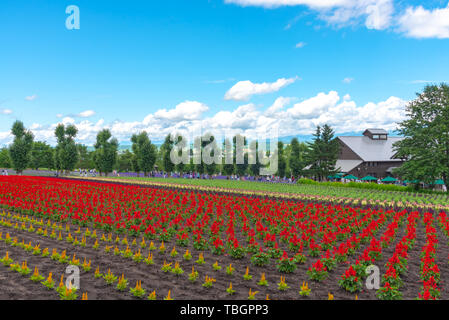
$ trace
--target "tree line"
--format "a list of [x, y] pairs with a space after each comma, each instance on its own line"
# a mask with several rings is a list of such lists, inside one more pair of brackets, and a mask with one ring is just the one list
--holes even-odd
[[[245, 136], [234, 136], [231, 143], [225, 140], [220, 145], [213, 135], [207, 134], [207, 138], [203, 137], [195, 138], [194, 144], [198, 144], [202, 152], [209, 152], [211, 157], [217, 156], [215, 149], [222, 155], [222, 162], [207, 164], [202, 161], [194, 164], [194, 150], [189, 148], [190, 162], [173, 163], [170, 154], [172, 150], [182, 139], [175, 142], [169, 134], [159, 148], [153, 143], [145, 131], [132, 135], [131, 140], [131, 150], [125, 150], [119, 153], [119, 144], [108, 129], [104, 129], [97, 134], [93, 152], [85, 145], [75, 143], [78, 130], [75, 125], [68, 125], [60, 124], [55, 128], [56, 146], [52, 147], [44, 141], [34, 141], [34, 136], [32, 132], [26, 129], [21, 121], [16, 121], [13, 125], [11, 131], [14, 138], [11, 146], [0, 149], [0, 168], [13, 168], [19, 175], [27, 168], [38, 170], [43, 169], [55, 170], [61, 175], [67, 174], [75, 169], [94, 169], [101, 174], [109, 175], [113, 170], [120, 172], [132, 172], [143, 173], [146, 177], [151, 172], [157, 171], [185, 173], [192, 172], [211, 175], [219, 173], [229, 176], [234, 175], [242, 176], [246, 175], [259, 176], [260, 168], [264, 166], [256, 159], [252, 159], [254, 154], [261, 155], [257, 141], [249, 141]], [[334, 131], [328, 124], [322, 127], [318, 126], [312, 142], [299, 142], [297, 138], [293, 138], [289, 144], [278, 142], [274, 153], [277, 157], [278, 167], [276, 175], [280, 177], [295, 177], [308, 176], [318, 180], [323, 180], [328, 176], [339, 171], [335, 166], [339, 151], [337, 142], [334, 136]], [[236, 142], [238, 138], [242, 139], [244, 148], [248, 151], [243, 154], [243, 163], [237, 162]], [[228, 157], [232, 157], [232, 163], [224, 161]], [[266, 157], [271, 156], [267, 150]]]
[[[225, 158], [229, 156], [233, 157], [233, 163], [211, 164], [194, 164], [192, 160], [187, 164], [183, 163], [175, 164], [171, 161], [170, 153], [175, 144], [169, 135], [158, 149], [151, 141], [146, 131], [131, 136], [132, 149], [118, 153], [119, 144], [108, 129], [101, 130], [97, 135], [93, 151], [89, 151], [87, 146], [76, 143], [77, 129], [74, 125], [59, 124], [55, 130], [57, 145], [53, 147], [42, 141], [34, 141], [33, 133], [25, 128], [22, 122], [16, 121], [10, 130], [14, 138], [12, 144], [0, 150], [0, 168], [13, 168], [19, 173], [28, 168], [45, 168], [55, 170], [62, 174], [77, 168], [86, 169], [94, 169], [106, 175], [114, 170], [122, 172], [132, 171], [147, 174], [155, 169], [167, 172], [194, 172], [212, 174], [219, 172], [229, 176], [235, 174], [242, 176], [248, 173], [257, 177], [261, 163], [250, 164], [249, 154], [245, 152], [243, 164], [236, 164], [235, 144], [237, 136], [233, 138], [233, 144], [223, 143], [221, 150]], [[443, 83], [439, 85], [427, 85], [421, 93], [417, 93], [417, 98], [406, 105], [407, 119], [399, 123], [396, 131], [405, 138], [394, 145], [396, 157], [404, 160], [404, 164], [393, 172], [404, 179], [432, 184], [437, 179], [441, 179], [449, 187], [449, 85]], [[321, 181], [341, 170], [336, 165], [340, 147], [334, 136], [334, 131], [328, 124], [317, 127], [312, 142], [301, 143], [294, 137], [288, 146], [281, 142], [277, 144], [278, 169], [276, 174], [281, 177], [298, 177], [305, 176]], [[219, 144], [211, 135], [209, 141], [203, 142], [200, 136], [195, 140], [195, 144], [200, 144], [202, 149], [208, 148], [211, 143]], [[257, 151], [258, 147], [257, 142], [250, 142], [243, 136], [244, 145]]]

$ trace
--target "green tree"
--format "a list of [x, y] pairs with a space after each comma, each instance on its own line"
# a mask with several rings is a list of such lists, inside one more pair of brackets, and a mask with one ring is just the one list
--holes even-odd
[[78, 153], [78, 163], [76, 164], [76, 168], [87, 169], [92, 169], [96, 166], [93, 160], [93, 152], [88, 150], [87, 146], [81, 144], [77, 144], [76, 146]]
[[317, 125], [316, 132], [313, 134], [314, 138], [312, 143], [307, 142], [308, 149], [306, 153], [306, 160], [309, 165], [307, 172], [308, 175], [313, 177], [320, 182], [322, 174], [319, 163], [321, 152], [321, 145], [322, 147], [321, 138], [321, 127]]
[[66, 174], [73, 170], [78, 162], [79, 156], [77, 147], [75, 142], [75, 138], [78, 132], [77, 128], [73, 125], [68, 125], [65, 128], [64, 124], [59, 124], [55, 130], [55, 136], [57, 141], [57, 145], [55, 149], [54, 155], [55, 159], [55, 166], [58, 171], [65, 171]]
[[290, 145], [288, 149], [289, 150], [288, 163], [290, 170], [291, 175], [295, 177], [299, 177], [303, 174], [303, 170], [306, 165], [305, 160], [305, 153], [307, 149], [305, 144], [299, 142], [297, 138], [293, 138]]
[[[176, 165], [176, 170], [180, 173], [181, 177], [185, 171], [186, 172], [189, 168], [189, 163], [185, 163], [189, 161], [189, 151], [191, 151], [187, 149], [187, 141], [185, 137], [178, 133], [175, 137], [175, 142], [174, 147], [175, 145], [178, 149], [178, 157], [182, 160], [177, 164]], [[185, 153], [187, 151], [187, 155], [183, 155], [183, 149]]]
[[0, 168], [11, 168], [12, 166], [10, 157], [9, 153], [8, 148], [5, 147], [0, 150]]
[[224, 155], [223, 160], [223, 171], [225, 175], [229, 176], [233, 174], [235, 170], [234, 161], [233, 150], [233, 146], [230, 141], [229, 138], [226, 138], [223, 144]]
[[156, 146], [152, 144], [148, 136], [147, 132], [144, 131], [138, 134], [134, 134], [131, 138], [133, 152], [136, 157], [137, 164], [140, 170], [144, 172], [144, 176], [147, 176], [148, 173], [153, 170], [156, 161], [157, 155], [157, 150]]
[[250, 164], [249, 165], [249, 172], [250, 172], [252, 176], [259, 176], [260, 174], [260, 170], [262, 166], [260, 160], [261, 158], [259, 154], [259, 146], [258, 141], [255, 140], [250, 143], [249, 148], [249, 152], [248, 159]]
[[194, 157], [196, 157], [197, 161], [194, 161], [195, 165], [195, 171], [200, 174], [204, 174], [206, 171], [205, 167], [205, 163], [202, 160], [202, 153], [203, 145], [202, 138], [203, 137], [199, 136], [194, 138]]
[[395, 144], [396, 157], [407, 160], [402, 166], [393, 172], [406, 179], [423, 181], [427, 183], [432, 183], [437, 179], [442, 178], [445, 183], [449, 188], [449, 85], [443, 83], [440, 85], [430, 85], [425, 87], [423, 92], [417, 94], [417, 98], [409, 103], [406, 107], [406, 111], [407, 119], [399, 124], [398, 133], [405, 138]]
[[320, 164], [321, 170], [323, 174], [323, 178], [327, 179], [327, 176], [334, 175], [340, 171], [340, 168], [337, 168], [336, 165], [338, 157], [340, 150], [340, 145], [335, 137], [335, 133], [333, 129], [329, 125], [325, 124], [322, 131], [321, 142], [322, 140], [321, 155]]
[[189, 164], [186, 167], [187, 171], [191, 172], [195, 172], [196, 168], [196, 165], [194, 163], [193, 154], [193, 150], [191, 149], [189, 150], [190, 156]]
[[162, 161], [163, 166], [164, 170], [168, 173], [173, 172], [175, 168], [175, 164], [171, 161], [170, 154], [173, 147], [174, 143], [172, 140], [170, 135], [167, 135], [165, 139], [163, 144], [161, 145], [160, 150]]
[[51, 169], [54, 167], [54, 152], [52, 147], [44, 142], [37, 141], [33, 143], [33, 147], [31, 152], [31, 156], [30, 167], [37, 170], [40, 168], [44, 168]]
[[339, 150], [339, 146], [338, 142], [334, 137], [334, 131], [329, 125], [325, 124], [322, 128], [318, 125], [314, 137], [313, 143], [308, 143], [308, 151], [306, 154], [306, 160], [310, 165], [309, 174], [319, 181], [323, 181], [330, 175], [336, 174], [339, 170], [335, 167], [338, 158]]
[[137, 176], [139, 176], [141, 170], [140, 169], [138, 162], [138, 157], [137, 155], [139, 151], [138, 150], [138, 144], [133, 144], [132, 147], [132, 156], [131, 160], [132, 170], [137, 173]]
[[[237, 135], [233, 137], [234, 156], [235, 170], [236, 172], [240, 177], [245, 175], [248, 169], [249, 164], [248, 157], [248, 153], [246, 149], [248, 143], [246, 137], [239, 135]], [[236, 154], [240, 151], [238, 149], [243, 146], [243, 156], [242, 158], [242, 154], [238, 155]], [[238, 141], [241, 141], [242, 146], [238, 146]]]
[[125, 151], [119, 154], [118, 154], [116, 166], [115, 167], [118, 172], [128, 172], [132, 170], [133, 170], [133, 163], [132, 165], [134, 154], [128, 150], [125, 150]]
[[202, 154], [202, 159], [203, 161], [203, 156], [209, 160], [206, 161], [210, 163], [204, 163], [206, 173], [209, 175], [213, 175], [217, 170], [217, 163], [221, 163], [221, 152], [218, 147], [217, 141], [213, 135], [207, 132], [202, 138], [201, 144]]
[[285, 155], [284, 145], [282, 141], [279, 141], [277, 147], [278, 168], [277, 175], [280, 177], [285, 177], [286, 175], [287, 165], [287, 161]]
[[106, 176], [112, 172], [117, 159], [118, 143], [117, 139], [113, 138], [111, 133], [108, 129], [104, 129], [98, 133], [96, 138], [94, 158], [95, 165], [100, 174], [105, 173]]
[[15, 121], [12, 127], [11, 133], [14, 137], [13, 143], [10, 145], [9, 150], [10, 157], [12, 164], [13, 169], [16, 170], [17, 174], [22, 174], [23, 170], [27, 168], [30, 162], [31, 158], [31, 151], [33, 147], [33, 141], [34, 137], [31, 131], [25, 129], [24, 124], [20, 121]]

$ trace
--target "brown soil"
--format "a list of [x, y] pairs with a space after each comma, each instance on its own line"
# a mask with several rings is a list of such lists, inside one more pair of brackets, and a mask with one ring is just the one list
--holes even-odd
[[[192, 254], [192, 261], [186, 262], [182, 257], [186, 248], [176, 247], [179, 256], [172, 258], [169, 253], [175, 244], [173, 241], [166, 243], [166, 253], [161, 255], [156, 249], [153, 253], [154, 265], [148, 266], [143, 262], [137, 263], [130, 259], [104, 252], [105, 245], [116, 246], [115, 242], [105, 243], [101, 241], [99, 250], [93, 250], [94, 239], [87, 237], [87, 244], [85, 248], [68, 244], [65, 240], [67, 233], [62, 231], [63, 241], [58, 241], [26, 231], [17, 230], [11, 227], [0, 226], [3, 237], [8, 233], [20, 242], [24, 239], [26, 244], [31, 241], [32, 245], [40, 244], [41, 249], [48, 248], [50, 252], [55, 248], [59, 254], [65, 249], [70, 258], [74, 254], [83, 262], [84, 258], [92, 261], [92, 269], [88, 272], [81, 271], [79, 296], [86, 291], [90, 300], [136, 299], [129, 291], [129, 287], [134, 287], [137, 280], [141, 280], [143, 288], [149, 293], [156, 289], [157, 298], [162, 299], [170, 289], [174, 300], [225, 300], [230, 299], [247, 300], [249, 288], [258, 292], [255, 299], [264, 299], [268, 293], [271, 299], [294, 300], [327, 299], [329, 291], [337, 299], [354, 299], [355, 295], [345, 291], [338, 286], [338, 280], [350, 263], [354, 262], [367, 245], [362, 245], [357, 252], [351, 256], [348, 262], [337, 265], [328, 278], [321, 283], [317, 283], [309, 279], [306, 273], [310, 265], [318, 259], [309, 257], [304, 265], [300, 265], [294, 273], [285, 275], [286, 282], [291, 288], [282, 292], [278, 290], [277, 285], [281, 275], [277, 270], [272, 260], [267, 267], [256, 267], [251, 264], [248, 256], [241, 260], [235, 260], [226, 255], [216, 256], [209, 251], [203, 252], [206, 263], [202, 265], [196, 264], [199, 252], [191, 246], [187, 247]], [[0, 264], [0, 299], [59, 299], [57, 292], [48, 290], [43, 285], [34, 283], [29, 279]], [[36, 266], [45, 278], [51, 271], [57, 285], [68, 264], [63, 265], [46, 257], [35, 256], [19, 247], [13, 247], [0, 240], [0, 254], [2, 258], [7, 250], [15, 262], [27, 261], [31, 271]], [[417, 225], [417, 240], [409, 256], [409, 271], [402, 278], [405, 284], [401, 289], [404, 299], [415, 299], [421, 287], [419, 276], [420, 253], [425, 240], [423, 227], [420, 220]], [[441, 290], [443, 299], [448, 299], [449, 289], [445, 277], [449, 271], [447, 260], [449, 249], [446, 238], [441, 232], [435, 221], [440, 242], [437, 262], [441, 270]], [[129, 286], [125, 292], [119, 292], [114, 286], [108, 286], [103, 278], [94, 279], [94, 270], [98, 266], [103, 274], [110, 268], [115, 275], [120, 276], [123, 272], [128, 281]], [[382, 275], [385, 271], [384, 265], [391, 256], [397, 243], [405, 234], [405, 222], [399, 229], [395, 239], [389, 247], [383, 250], [383, 259], [377, 263]], [[180, 276], [162, 272], [161, 267], [164, 261], [173, 262], [178, 261], [185, 273]], [[309, 297], [303, 298], [297, 293], [303, 281], [307, 281], [312, 291]], [[358, 294], [358, 299], [376, 299], [375, 290], [364, 290]], [[187, 278], [193, 266], [199, 273], [199, 278], [193, 285]], [[217, 279], [212, 288], [204, 288], [202, 284], [206, 275]], [[269, 286], [263, 287], [257, 285], [261, 273], [265, 273]], [[249, 281], [243, 281], [243, 275], [248, 265], [253, 279]], [[236, 270], [233, 276], [226, 275], [225, 268], [231, 263]], [[71, 226], [71, 235], [81, 241], [81, 235], [76, 235], [77, 226]], [[231, 281], [236, 292], [232, 297], [226, 291]], [[127, 238], [133, 252], [138, 251], [140, 239], [137, 239], [137, 246], [131, 246], [132, 238]], [[216, 260], [223, 269], [219, 271], [214, 271], [212, 265]], [[377, 233], [378, 240], [386, 229], [388, 222]], [[144, 259], [148, 254], [148, 248], [140, 250]], [[117, 247], [122, 250], [127, 247], [118, 243]], [[157, 249], [160, 245], [160, 241], [153, 241]], [[103, 231], [97, 230], [98, 239]], [[245, 241], [240, 234], [240, 240]]]

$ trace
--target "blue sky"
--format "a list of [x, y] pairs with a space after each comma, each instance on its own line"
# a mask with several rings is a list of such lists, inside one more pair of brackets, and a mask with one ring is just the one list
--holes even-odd
[[[79, 141], [91, 144], [97, 130], [107, 127], [122, 141], [126, 141], [132, 133], [147, 129], [155, 142], [167, 133], [188, 128], [240, 131], [250, 136], [276, 125], [281, 127], [280, 135], [309, 134], [315, 125], [330, 121], [338, 133], [360, 131], [365, 126], [381, 126], [392, 130], [404, 116], [404, 105], [429, 82], [449, 81], [449, 1], [349, 0], [229, 0], [101, 1], [95, 0], [61, 1], [3, 0], [0, 5], [0, 144], [7, 144], [11, 139], [9, 132], [12, 122], [18, 118], [34, 131], [37, 139], [53, 142], [52, 131], [57, 122], [74, 123], [80, 128]], [[80, 30], [68, 30], [65, 25], [68, 5], [77, 5], [80, 11]]]

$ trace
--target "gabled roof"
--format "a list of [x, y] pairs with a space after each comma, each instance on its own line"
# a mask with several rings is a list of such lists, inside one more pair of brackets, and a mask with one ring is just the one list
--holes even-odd
[[338, 159], [336, 163], [335, 168], [340, 168], [340, 172], [347, 173], [359, 165], [364, 161], [360, 160], [344, 160]]
[[386, 130], [382, 129], [370, 128], [371, 129], [366, 129], [364, 133], [365, 134], [367, 132], [371, 133], [373, 135], [388, 135], [388, 132]]
[[401, 140], [404, 138], [396, 137], [390, 137], [386, 140], [373, 140], [366, 136], [341, 136], [337, 138], [345, 144], [365, 162], [371, 162], [394, 161], [401, 162], [402, 160], [398, 159], [394, 159], [395, 152], [393, 148], [393, 143]]

